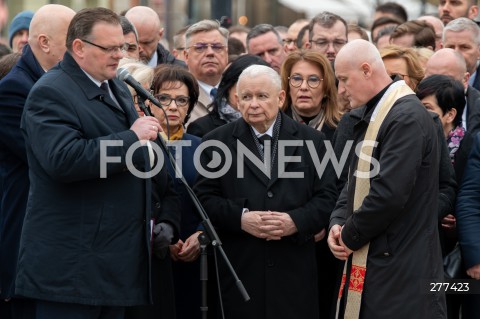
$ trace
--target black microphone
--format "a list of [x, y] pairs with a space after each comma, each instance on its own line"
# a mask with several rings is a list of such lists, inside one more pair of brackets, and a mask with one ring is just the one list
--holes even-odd
[[159, 107], [162, 108], [162, 106], [156, 98], [137, 81], [129, 74], [128, 70], [127, 70], [123, 68], [118, 68], [117, 73], [117, 78], [120, 80], [125, 82], [133, 88], [137, 93], [137, 95], [141, 96], [144, 100], [148, 99], [149, 100], [154, 104]]

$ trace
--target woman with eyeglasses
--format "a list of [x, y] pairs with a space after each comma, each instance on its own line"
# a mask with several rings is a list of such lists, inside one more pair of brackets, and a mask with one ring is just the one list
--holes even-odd
[[282, 82], [282, 86], [286, 93], [286, 99], [282, 110], [289, 116], [296, 120], [324, 133], [327, 139], [331, 139], [334, 133], [341, 116], [339, 111], [337, 91], [335, 84], [335, 76], [329, 61], [319, 52], [308, 50], [299, 51], [291, 53], [283, 63], [281, 74]]
[[[151, 278], [151, 284], [153, 305], [127, 307], [125, 314], [125, 319], [151, 319], [161, 317], [174, 317], [175, 312], [172, 261], [169, 254], [169, 246], [161, 247], [154, 245], [153, 254], [151, 261], [152, 265]], [[173, 188], [172, 178], [170, 178], [167, 169], [163, 169], [152, 178], [152, 210], [157, 222], [167, 222], [174, 227], [178, 237], [180, 225], [180, 218], [177, 214], [180, 206], [180, 200]], [[119, 62], [119, 67], [126, 69], [133, 78], [142, 85], [145, 89], [149, 90], [153, 81], [154, 69], [141, 62], [128, 58], [124, 58]], [[133, 98], [136, 111], [140, 117], [145, 116], [138, 103], [138, 97], [136, 92], [132, 87], [127, 86]], [[175, 210], [166, 200], [166, 196], [170, 194], [175, 194]], [[152, 164], [154, 161], [154, 152], [150, 143], [155, 143], [149, 140], [147, 144]], [[145, 106], [150, 107], [150, 101], [145, 101]], [[154, 234], [158, 233], [154, 230]]]
[[241, 117], [241, 115], [237, 108], [237, 101], [235, 95], [238, 78], [244, 69], [251, 65], [256, 64], [269, 66], [269, 64], [259, 57], [248, 54], [240, 56], [233, 62], [229, 65], [223, 73], [222, 78], [213, 102], [209, 107], [211, 109], [210, 113], [191, 122], [188, 127], [188, 133], [192, 134], [199, 137], [203, 137], [207, 133], [218, 127], [233, 121]]
[[417, 85], [424, 78], [424, 69], [419, 56], [414, 48], [408, 48], [395, 45], [389, 45], [379, 50], [386, 69], [389, 75], [403, 79], [410, 88], [415, 91]]
[[[189, 185], [193, 185], [196, 174], [193, 158], [194, 152], [201, 142], [198, 137], [185, 133], [184, 126], [199, 96], [199, 89], [198, 82], [190, 72], [184, 68], [175, 65], [161, 64], [154, 69], [154, 76], [152, 84], [153, 93], [162, 106], [163, 110], [154, 104], [150, 106], [152, 115], [158, 119], [165, 134], [163, 136], [168, 143], [170, 151], [175, 158], [177, 151], [181, 150], [182, 165], [181, 170], [182, 174]], [[200, 318], [200, 312], [201, 290], [199, 278], [199, 260], [200, 246], [198, 237], [201, 232], [200, 224], [201, 220], [191, 200], [185, 187], [175, 175], [174, 171], [166, 156], [165, 163], [174, 181], [174, 187], [181, 199], [181, 211], [180, 238], [176, 244], [170, 246], [170, 257], [174, 260], [173, 267], [176, 308], [176, 318]], [[174, 145], [180, 141], [189, 141], [191, 145], [176, 149]]]
[[[282, 66], [281, 72], [282, 86], [286, 93], [286, 97], [282, 110], [289, 116], [297, 121], [324, 133], [327, 141], [332, 141], [334, 133], [341, 116], [338, 107], [338, 99], [334, 73], [329, 61], [322, 53], [311, 50], [301, 50], [289, 54]], [[330, 309], [332, 297], [336, 286], [336, 275], [340, 268], [338, 260], [333, 257], [327, 245], [325, 236], [326, 230], [315, 235], [318, 276], [318, 288], [320, 309]]]

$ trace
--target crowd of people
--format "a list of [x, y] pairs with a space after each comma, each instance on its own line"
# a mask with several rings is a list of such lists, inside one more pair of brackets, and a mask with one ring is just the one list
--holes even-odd
[[[404, 8], [394, 1], [378, 5], [368, 30], [333, 13], [320, 11], [312, 20], [300, 19], [285, 27], [263, 24], [225, 28], [217, 21], [208, 19], [189, 24], [174, 34], [171, 49], [162, 40], [165, 31], [157, 13], [148, 6], [136, 6], [118, 14], [107, 8], [86, 8], [77, 12], [60, 4], [46, 4], [36, 11], [22, 11], [13, 18], [0, 66], [0, 319], [159, 319], [234, 318], [267, 319], [394, 318], [475, 319], [480, 311], [480, 80], [480, 28], [475, 20], [478, 13], [477, 0], [445, 0], [438, 3], [438, 13], [409, 20]], [[462, 261], [456, 278], [446, 278], [444, 258], [460, 248]], [[122, 74], [139, 83], [137, 88], [124, 82]]]

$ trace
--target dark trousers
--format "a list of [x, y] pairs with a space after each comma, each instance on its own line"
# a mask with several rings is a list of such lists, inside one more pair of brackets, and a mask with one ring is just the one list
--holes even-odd
[[31, 319], [35, 318], [35, 301], [30, 299], [18, 298], [12, 298], [7, 302], [3, 300], [0, 301], [0, 319]]
[[71, 303], [65, 303], [36, 300], [37, 306], [35, 319], [66, 319], [64, 318], [73, 319], [123, 319], [124, 317], [125, 307], [99, 306], [84, 305]]
[[461, 318], [464, 319], [475, 319], [479, 318], [480, 314], [480, 294], [469, 294], [465, 295], [461, 295], [465, 298], [463, 298], [462, 309], [462, 314]]

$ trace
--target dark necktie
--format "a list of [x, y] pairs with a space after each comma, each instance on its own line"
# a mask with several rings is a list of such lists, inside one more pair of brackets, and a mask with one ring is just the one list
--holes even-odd
[[217, 93], [217, 87], [216, 89], [215, 87], [211, 89], [210, 93], [210, 97], [212, 101], [214, 100]]
[[260, 144], [264, 153], [265, 149], [265, 143], [266, 141], [270, 141], [270, 153], [271, 155], [272, 145], [272, 137], [267, 134], [265, 134], [259, 137], [258, 138]]
[[108, 82], [102, 82], [100, 86], [100, 88], [106, 92], [106, 93], [110, 95]]

